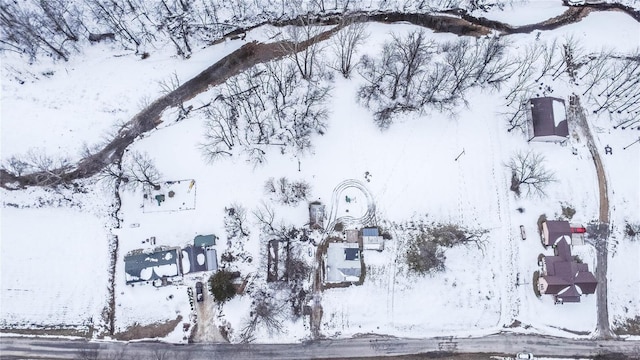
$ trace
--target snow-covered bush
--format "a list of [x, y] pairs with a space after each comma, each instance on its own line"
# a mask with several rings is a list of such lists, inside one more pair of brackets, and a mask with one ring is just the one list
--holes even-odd
[[444, 271], [446, 258], [445, 253], [446, 249], [461, 245], [473, 245], [483, 252], [486, 241], [485, 235], [488, 231], [481, 229], [471, 229], [459, 224], [449, 223], [438, 223], [432, 222], [430, 223], [420, 220], [416, 222], [412, 221], [406, 227], [401, 225], [400, 229], [405, 232], [407, 239], [405, 258], [406, 263], [410, 271], [423, 275], [428, 274], [432, 274]]
[[234, 275], [233, 273], [226, 270], [220, 270], [210, 277], [209, 282], [209, 289], [215, 300], [222, 303], [228, 301], [236, 295], [236, 290], [232, 282]]
[[627, 238], [633, 241], [638, 239], [639, 237], [640, 239], [640, 223], [633, 223], [625, 220], [625, 224], [624, 233]]
[[444, 271], [446, 257], [442, 248], [423, 233], [419, 235], [412, 237], [409, 242], [409, 246], [406, 253], [406, 260], [409, 270], [422, 275], [435, 273]]
[[265, 183], [265, 193], [281, 204], [296, 206], [299, 202], [307, 200], [310, 190], [310, 185], [306, 182], [301, 180], [299, 181], [291, 181], [285, 177], [281, 177], [276, 182], [273, 178], [269, 178]]

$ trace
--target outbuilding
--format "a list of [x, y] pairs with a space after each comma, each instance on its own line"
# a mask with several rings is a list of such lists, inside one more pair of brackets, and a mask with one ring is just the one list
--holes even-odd
[[563, 142], [567, 140], [569, 133], [565, 103], [563, 99], [552, 97], [530, 98], [527, 119], [529, 141], [556, 142]]

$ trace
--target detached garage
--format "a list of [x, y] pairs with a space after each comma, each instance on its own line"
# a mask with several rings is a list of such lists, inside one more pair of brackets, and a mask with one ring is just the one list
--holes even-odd
[[569, 135], [565, 104], [563, 99], [551, 97], [542, 97], [529, 100], [528, 119], [528, 127], [529, 141], [556, 142], [562, 142], [566, 141]]

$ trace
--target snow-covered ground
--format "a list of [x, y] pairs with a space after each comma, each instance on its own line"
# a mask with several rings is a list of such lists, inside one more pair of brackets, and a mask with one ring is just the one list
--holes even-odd
[[[298, 157], [273, 151], [267, 154], [268, 164], [257, 168], [240, 158], [227, 158], [208, 165], [201, 153], [204, 120], [199, 114], [174, 124], [168, 116], [161, 127], [132, 145], [129, 150], [149, 153], [165, 181], [195, 179], [195, 209], [166, 212], [143, 212], [143, 192], [122, 192], [122, 201], [119, 257], [116, 269], [116, 331], [121, 331], [137, 323], [143, 325], [172, 320], [179, 316], [188, 323], [191, 312], [186, 288], [206, 276], [188, 276], [176, 284], [159, 289], [147, 284], [126, 286], [122, 257], [129, 251], [160, 246], [186, 246], [197, 235], [216, 234], [218, 255], [226, 248], [224, 209], [235, 203], [247, 208], [250, 237], [244, 249], [257, 260], [243, 264], [242, 273], [266, 273], [259, 258], [266, 247], [252, 212], [264, 202], [274, 204], [264, 193], [265, 180], [282, 176], [311, 183], [311, 200], [318, 199], [329, 205], [334, 187], [346, 178], [362, 180], [374, 197], [379, 221], [402, 222], [427, 214], [434, 221], [454, 222], [489, 230], [486, 250], [460, 247], [447, 251], [446, 272], [429, 277], [407, 276], [402, 264], [404, 250], [399, 239], [388, 241], [384, 253], [366, 252], [367, 278], [362, 286], [327, 290], [322, 295], [324, 335], [348, 336], [360, 333], [377, 333], [416, 337], [436, 335], [475, 335], [493, 332], [519, 321], [524, 331], [567, 336], [591, 333], [596, 325], [595, 295], [583, 299], [580, 304], [554, 305], [551, 296], [536, 297], [531, 283], [539, 253], [551, 254], [539, 243], [536, 222], [541, 213], [555, 219], [561, 215], [561, 205], [570, 205], [576, 210], [575, 221], [587, 222], [598, 217], [598, 188], [593, 163], [584, 141], [572, 136], [568, 145], [530, 143], [518, 132], [507, 133], [504, 119], [497, 112], [505, 94], [474, 90], [467, 94], [468, 105], [449, 115], [434, 112], [403, 117], [383, 133], [372, 122], [370, 112], [354, 102], [360, 78], [345, 80], [335, 75], [328, 130], [324, 136], [315, 138], [312, 153]], [[2, 158], [36, 147], [77, 158], [82, 142], [95, 143], [116, 123], [130, 119], [140, 108], [141, 99], [153, 100], [162, 94], [158, 82], [169, 78], [174, 71], [183, 82], [243, 44], [240, 40], [212, 46], [183, 61], [158, 51], [144, 62], [130, 55], [114, 58], [114, 50], [99, 44], [68, 63], [29, 68], [34, 74], [53, 69], [53, 75], [20, 85], [4, 77], [2, 88]], [[16, 209], [6, 204], [23, 193], [3, 191], [2, 226], [2, 324], [46, 325], [95, 323], [105, 303], [108, 260], [106, 216], [55, 207]], [[640, 312], [637, 300], [640, 278], [637, 263], [640, 245], [622, 238], [623, 220], [639, 221], [639, 170], [629, 171], [630, 164], [640, 164], [640, 145], [621, 150], [637, 138], [637, 132], [612, 130], [609, 119], [590, 117], [600, 149], [610, 143], [615, 154], [603, 158], [609, 183], [616, 243], [609, 255], [609, 299], [611, 320], [622, 320]], [[544, 42], [574, 34], [590, 52], [615, 44], [617, 51], [630, 51], [639, 44], [638, 24], [624, 13], [591, 13], [585, 20], [539, 36]], [[505, 164], [515, 151], [529, 149], [543, 154], [558, 180], [549, 186], [546, 198], [517, 198], [508, 190], [510, 173]], [[215, 325], [231, 324], [233, 341], [248, 316], [252, 297], [243, 294], [219, 308], [208, 301]], [[563, 12], [560, 1], [536, 4], [532, 17], [515, 8], [485, 15], [496, 20], [506, 15], [514, 25], [536, 22]], [[393, 33], [404, 34], [417, 27], [404, 24], [390, 25], [370, 24], [371, 37], [361, 53], [376, 54]], [[274, 338], [257, 332], [257, 341], [298, 341], [309, 336], [307, 325], [301, 319], [286, 323], [284, 333]], [[276, 206], [276, 217], [301, 227], [309, 220], [306, 203], [294, 207]], [[589, 244], [573, 250], [595, 271], [595, 254]], [[514, 54], [535, 40], [535, 34], [514, 36]], [[565, 84], [557, 83], [554, 95], [566, 98], [570, 95]], [[190, 100], [195, 106], [209, 101], [213, 91]], [[166, 340], [184, 342], [181, 325]], [[427, 33], [439, 41], [454, 40], [456, 35]], [[248, 38], [264, 39], [266, 30], [258, 27]], [[526, 227], [527, 239], [521, 241], [519, 225]], [[155, 236], [155, 245], [143, 241]]]
[[[73, 56], [69, 62], [54, 62], [45, 58], [29, 66], [25, 66], [24, 59], [9, 53], [3, 58], [0, 117], [3, 121], [0, 136], [0, 153], [3, 160], [12, 155], [26, 154], [30, 149], [40, 149], [47, 153], [68, 157], [73, 160], [80, 158], [84, 145], [91, 147], [109, 140], [119, 127], [172, 87], [176, 78], [178, 84], [185, 82], [251, 40], [266, 41], [266, 27], [262, 27], [259, 31], [249, 32], [245, 40], [229, 40], [215, 46], [207, 47], [195, 52], [189, 59], [182, 59], [174, 54], [170, 46], [156, 50], [149, 58], [143, 60], [133, 53], [120, 50], [117, 45], [101, 43], [84, 47], [82, 56]], [[22, 73], [18, 75], [9, 69], [16, 69]]]
[[569, 8], [563, 5], [562, 1], [550, 0], [536, 0], [528, 2], [522, 1], [517, 1], [501, 6], [495, 6], [486, 11], [480, 10], [476, 10], [470, 13], [478, 17], [483, 17], [492, 20], [498, 21], [515, 26], [525, 25], [543, 22], [562, 14]]
[[[38, 327], [74, 327], [85, 331], [91, 326], [101, 326], [101, 314], [107, 303], [109, 253], [107, 238], [109, 233], [107, 212], [94, 209], [91, 203], [99, 198], [88, 195], [71, 196], [71, 200], [40, 190], [4, 194], [0, 220], [0, 271], [1, 275], [0, 292], [0, 326], [21, 328]], [[42, 205], [50, 199], [54, 203]]]

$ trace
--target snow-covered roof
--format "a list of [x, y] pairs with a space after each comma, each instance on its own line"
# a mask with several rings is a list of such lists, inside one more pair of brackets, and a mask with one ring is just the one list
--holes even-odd
[[532, 139], [546, 137], [569, 137], [564, 100], [552, 97], [542, 97], [530, 99], [531, 117], [533, 132]]
[[180, 275], [179, 256], [178, 248], [171, 248], [157, 251], [150, 253], [136, 253], [130, 254], [124, 257], [125, 267], [125, 275], [127, 284], [145, 281], [151, 281], [165, 277], [171, 277]]
[[366, 228], [362, 229], [362, 232], [363, 236], [379, 236], [379, 231], [377, 227], [374, 227], [370, 228]]
[[210, 234], [208, 235], [197, 235], [194, 239], [194, 245], [200, 247], [204, 247], [211, 246], [215, 245], [217, 236]]
[[338, 243], [332, 241], [327, 248], [326, 265], [326, 281], [331, 283], [350, 282], [358, 282], [361, 274], [361, 261], [359, 244], [342, 242]]

